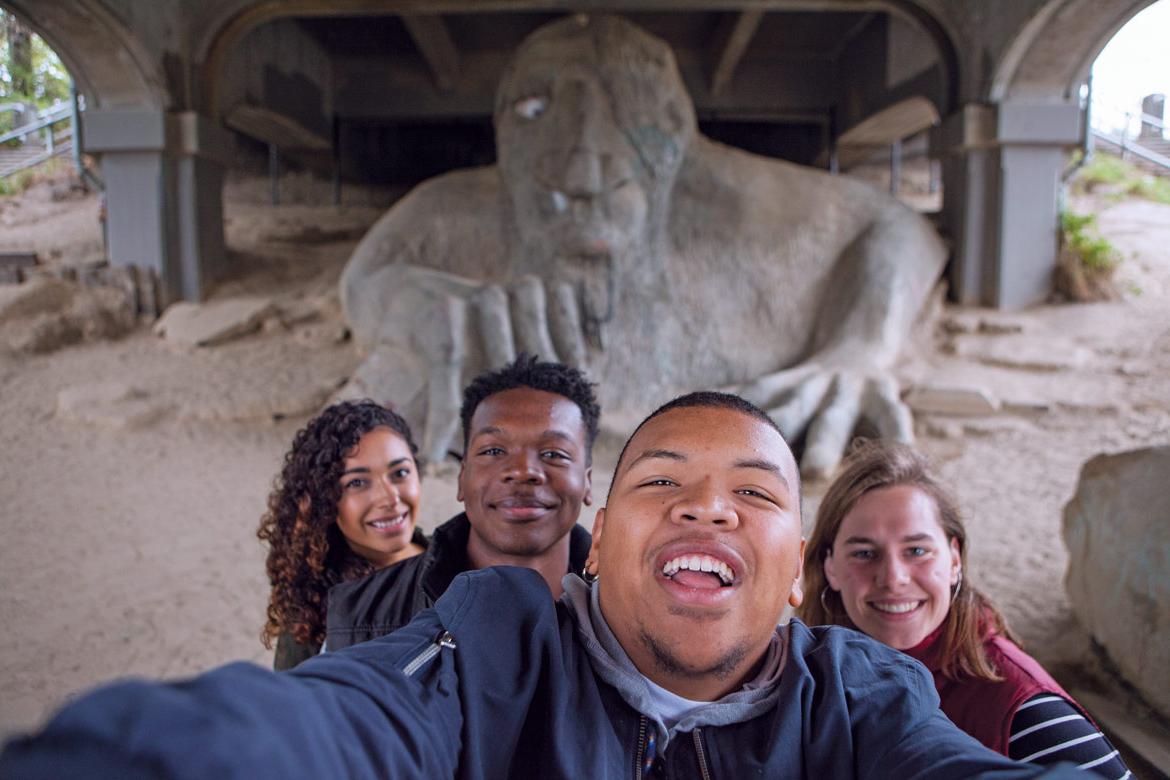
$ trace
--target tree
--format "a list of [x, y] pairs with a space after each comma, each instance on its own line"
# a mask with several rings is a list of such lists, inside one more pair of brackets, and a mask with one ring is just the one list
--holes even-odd
[[71, 79], [57, 55], [40, 36], [34, 33], [13, 14], [0, 9], [0, 102], [29, 102], [44, 107], [69, 97]]
[[15, 96], [32, 96], [33, 70], [31, 31], [12, 14], [6, 13], [4, 17], [4, 36], [7, 43], [7, 67], [10, 83], [11, 93]]

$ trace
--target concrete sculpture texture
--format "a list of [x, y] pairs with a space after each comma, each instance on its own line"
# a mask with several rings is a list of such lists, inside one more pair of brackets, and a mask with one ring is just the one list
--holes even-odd
[[802, 465], [807, 474], [831, 471], [861, 418], [884, 436], [909, 441], [913, 425], [889, 370], [941, 269], [945, 250], [928, 223], [896, 201], [863, 183], [721, 145], [702, 136], [672, 53], [665, 43], [620, 18], [576, 16], [545, 25], [522, 42], [499, 87], [494, 111], [498, 164], [441, 175], [416, 187], [375, 224], [356, 249], [341, 278], [341, 297], [355, 337], [372, 353], [346, 394], [369, 394], [397, 405], [418, 427], [428, 457], [443, 457], [458, 427], [459, 390], [466, 378], [523, 350], [585, 366], [599, 386], [604, 410], [644, 411], [681, 390], [732, 386], [770, 412], [790, 438], [808, 430]]
[[1064, 509], [1063, 532], [1070, 559], [1065, 582], [1072, 608], [1079, 621], [1104, 648], [1121, 673], [1164, 717], [1170, 717], [1170, 522], [1170, 491], [1170, 445], [1094, 457], [1083, 466], [1076, 492]]

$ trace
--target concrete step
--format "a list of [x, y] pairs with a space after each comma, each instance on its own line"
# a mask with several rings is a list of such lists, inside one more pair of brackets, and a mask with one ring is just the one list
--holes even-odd
[[[25, 169], [41, 163], [48, 159], [45, 148], [26, 145], [12, 148], [0, 147], [0, 178], [6, 177]], [[52, 158], [70, 152], [71, 144], [66, 141], [58, 143], [54, 150]]]

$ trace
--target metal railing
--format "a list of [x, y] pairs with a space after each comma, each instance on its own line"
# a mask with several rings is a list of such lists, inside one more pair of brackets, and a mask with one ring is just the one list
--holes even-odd
[[[21, 146], [28, 146], [30, 137], [43, 136], [43, 152], [23, 157], [0, 172], [0, 176], [8, 176], [39, 164], [68, 148], [62, 142], [72, 141], [74, 134], [72, 118], [73, 109], [69, 103], [37, 112], [37, 118], [33, 121], [4, 134], [0, 134], [0, 152], [4, 145], [13, 140], [19, 140]], [[54, 128], [62, 123], [67, 123], [67, 129], [59, 134]]]
[[[1170, 142], [1163, 137], [1167, 126], [1161, 118], [1147, 114], [1140, 110], [1127, 109], [1093, 101], [1091, 122], [1093, 136], [1117, 147], [1123, 159], [1130, 154], [1164, 170], [1170, 172]], [[1117, 125], [1105, 126], [1101, 120], [1102, 109], [1111, 110], [1114, 117], [1124, 116], [1124, 121], [1117, 130]], [[1137, 134], [1133, 134], [1131, 129], [1136, 117], [1141, 129]], [[1146, 128], [1150, 128], [1155, 132], [1151, 135], [1143, 133]]]

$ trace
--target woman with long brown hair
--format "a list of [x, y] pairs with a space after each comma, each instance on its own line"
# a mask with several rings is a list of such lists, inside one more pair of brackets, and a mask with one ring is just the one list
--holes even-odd
[[419, 471], [415, 457], [417, 449], [406, 421], [396, 413], [371, 401], [341, 402], [326, 409], [297, 433], [269, 499], [257, 536], [269, 544], [267, 571], [272, 588], [262, 638], [267, 648], [276, 639], [275, 669], [289, 669], [320, 651], [325, 633], [326, 598], [329, 588], [341, 582], [356, 579], [423, 551], [427, 539], [415, 528], [420, 502]]
[[804, 559], [804, 602], [798, 614], [806, 624], [839, 624], [860, 631], [919, 660], [931, 670], [945, 715], [988, 747], [1017, 760], [1041, 764], [1069, 761], [1116, 779], [1129, 773], [1120, 757], [1079, 706], [1043, 668], [1022, 649], [997, 608], [973, 584], [967, 572], [967, 535], [955, 500], [930, 471], [926, 458], [905, 445], [865, 440], [856, 444], [822, 501]]

